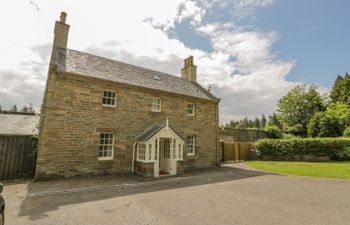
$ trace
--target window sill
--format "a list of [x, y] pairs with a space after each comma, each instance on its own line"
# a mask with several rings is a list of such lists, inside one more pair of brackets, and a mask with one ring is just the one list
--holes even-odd
[[98, 157], [98, 160], [101, 161], [112, 161], [113, 159], [113, 157], [107, 157], [109, 158], [105, 157]]
[[192, 154], [187, 154], [187, 157], [194, 157], [195, 155], [195, 153], [190, 153]]
[[102, 104], [103, 107], [115, 108], [117, 106], [115, 105], [108, 105]]
[[148, 161], [144, 160], [146, 161], [140, 160], [136, 160], [136, 162], [145, 163], [156, 163], [153, 161]]

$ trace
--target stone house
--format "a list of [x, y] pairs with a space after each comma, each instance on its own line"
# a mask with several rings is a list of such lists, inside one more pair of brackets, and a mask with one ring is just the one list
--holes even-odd
[[193, 63], [193, 57], [185, 58], [185, 64], [180, 77], [128, 64], [67, 48], [69, 26], [66, 22], [66, 13], [62, 12], [60, 20], [55, 22], [54, 40], [43, 104], [39, 148], [37, 162], [36, 179], [64, 178], [71, 177], [109, 174], [134, 173], [149, 177], [180, 174], [191, 168], [198, 168], [209, 167], [217, 165], [219, 156], [218, 109], [219, 100], [208, 91], [196, 82], [196, 67]]

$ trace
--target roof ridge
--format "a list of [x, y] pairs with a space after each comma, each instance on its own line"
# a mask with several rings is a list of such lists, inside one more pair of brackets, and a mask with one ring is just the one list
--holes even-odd
[[[125, 62], [120, 61], [118, 60], [105, 57], [106, 56], [97, 55], [90, 53], [73, 49], [68, 48], [65, 50], [72, 51], [74, 51], [80, 53], [85, 54], [96, 57], [106, 60], [119, 63], [138, 68], [147, 70], [158, 73], [165, 75], [173, 76], [173, 77], [191, 82], [179, 76], [164, 72], [158, 71], [153, 69], [140, 66]], [[60, 49], [64, 50], [66, 49], [61, 48]]]

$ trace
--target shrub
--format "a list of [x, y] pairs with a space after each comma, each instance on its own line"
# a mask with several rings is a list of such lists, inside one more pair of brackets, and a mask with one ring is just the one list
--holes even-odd
[[350, 138], [350, 126], [346, 128], [343, 133], [343, 136], [346, 137]]
[[342, 136], [342, 125], [341, 125], [336, 117], [325, 112], [319, 112], [314, 115], [310, 121], [308, 125], [308, 135], [311, 137], [338, 137]]
[[292, 134], [288, 133], [283, 133], [282, 136], [283, 139], [287, 139], [300, 138], [299, 136], [296, 136]]
[[274, 126], [266, 126], [264, 129], [264, 130], [266, 133], [268, 138], [277, 139], [283, 138], [282, 137], [282, 133], [280, 129], [278, 127]]
[[295, 156], [304, 156], [308, 155], [318, 157], [328, 157], [334, 160], [350, 160], [350, 138], [295, 138], [293, 139], [282, 139], [278, 140], [274, 139], [263, 139], [259, 140], [256, 146], [258, 151], [261, 157], [267, 156], [272, 159], [279, 160], [284, 159]]

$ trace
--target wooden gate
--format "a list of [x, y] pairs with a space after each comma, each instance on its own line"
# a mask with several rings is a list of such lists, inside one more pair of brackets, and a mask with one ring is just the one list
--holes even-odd
[[0, 136], [0, 180], [8, 179], [25, 178], [32, 178], [35, 172], [36, 156], [35, 152], [33, 152], [32, 141], [32, 136]]
[[255, 150], [255, 143], [253, 142], [223, 142], [223, 160], [226, 161], [232, 161], [251, 160], [253, 157], [253, 151], [251, 150]]

